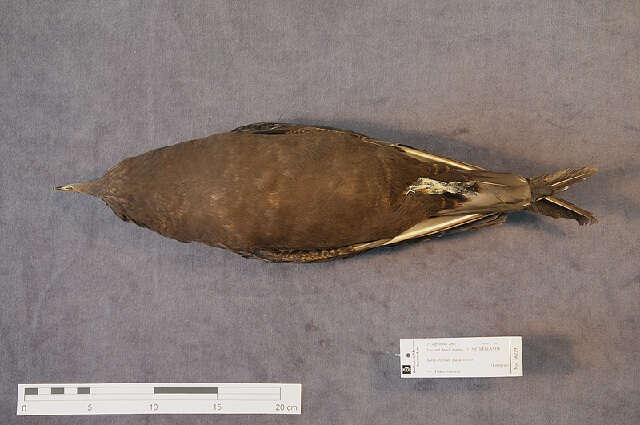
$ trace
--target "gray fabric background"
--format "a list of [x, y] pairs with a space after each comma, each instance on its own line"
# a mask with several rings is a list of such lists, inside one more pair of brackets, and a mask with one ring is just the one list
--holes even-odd
[[[638, 306], [640, 298], [640, 3], [636, 1], [391, 1], [46, 2], [0, 1], [1, 270], [0, 353], [0, 423], [43, 424], [304, 424], [520, 424], [639, 424], [640, 401]], [[123, 158], [169, 144], [265, 120], [322, 124], [352, 129], [380, 139], [403, 143], [489, 168], [530, 176], [570, 166], [595, 165], [602, 171], [565, 194], [567, 198], [594, 212], [602, 222], [592, 227], [521, 213], [513, 214], [504, 226], [368, 253], [351, 259], [312, 265], [266, 264], [202, 245], [178, 243], [117, 219], [104, 204], [93, 198], [51, 191], [49, 187], [95, 177]], [[18, 382], [154, 382], [302, 382], [303, 416], [15, 417]], [[525, 378], [501, 379], [400, 380], [397, 341], [402, 337], [480, 336], [485, 335], [524, 335]]]

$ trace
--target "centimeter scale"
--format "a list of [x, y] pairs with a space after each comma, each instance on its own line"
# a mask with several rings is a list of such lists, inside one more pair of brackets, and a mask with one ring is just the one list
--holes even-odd
[[17, 415], [79, 415], [112, 414], [301, 414], [301, 384], [277, 383], [106, 383], [79, 384], [18, 384]]

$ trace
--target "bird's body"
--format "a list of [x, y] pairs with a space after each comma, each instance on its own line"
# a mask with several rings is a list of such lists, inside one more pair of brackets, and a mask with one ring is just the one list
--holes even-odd
[[[447, 230], [471, 228], [501, 222], [507, 212], [535, 206], [544, 214], [555, 215], [543, 210], [556, 209], [556, 216], [594, 219], [589, 213], [563, 201], [550, 197], [553, 189], [544, 189], [552, 183], [541, 180], [537, 187], [528, 180], [513, 174], [489, 172], [467, 164], [426, 153], [404, 146], [382, 142], [353, 132], [330, 128], [272, 123], [257, 123], [233, 131], [158, 149], [122, 161], [100, 178], [90, 182], [64, 186], [58, 189], [87, 193], [103, 199], [119, 217], [156, 231], [165, 236], [185, 242], [200, 242], [271, 261], [316, 261], [351, 255], [379, 246], [393, 244], [409, 239], [439, 234]], [[592, 174], [594, 169], [573, 170], [566, 185]], [[541, 191], [538, 200], [531, 197]]]

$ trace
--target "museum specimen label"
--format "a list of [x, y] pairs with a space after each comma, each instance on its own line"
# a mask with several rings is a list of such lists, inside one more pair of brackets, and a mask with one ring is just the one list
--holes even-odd
[[420, 339], [400, 339], [401, 378], [462, 378], [485, 377], [510, 377], [523, 375], [522, 354], [522, 336], [503, 336], [499, 337], [430, 338]]

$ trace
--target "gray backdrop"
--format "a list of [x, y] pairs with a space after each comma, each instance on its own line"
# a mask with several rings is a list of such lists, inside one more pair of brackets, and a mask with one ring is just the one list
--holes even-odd
[[[636, 1], [389, 1], [48, 2], [2, 1], [0, 10], [1, 52], [0, 72], [1, 200], [0, 422], [31, 424], [203, 424], [347, 424], [431, 423], [448, 424], [528, 423], [619, 424], [640, 422], [638, 302], [640, 298], [640, 165], [640, 3]], [[602, 171], [565, 194], [567, 198], [596, 213], [601, 223], [590, 227], [523, 213], [513, 214], [503, 226], [368, 253], [351, 259], [311, 265], [267, 264], [199, 244], [184, 245], [119, 220], [102, 202], [85, 196], [51, 191], [49, 187], [96, 177], [122, 158], [169, 144], [267, 120], [328, 125], [352, 129], [380, 139], [403, 143], [489, 168], [530, 176], [570, 166], [595, 165]], [[62, 382], [302, 382], [303, 416], [15, 417], [17, 383]], [[400, 380], [397, 353], [399, 337], [523, 335], [525, 377], [496, 379]]]

